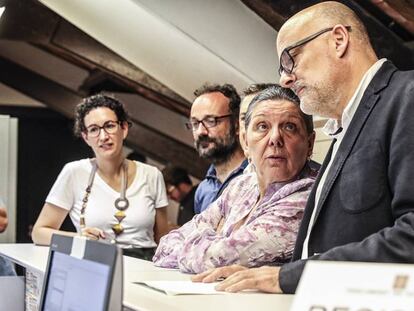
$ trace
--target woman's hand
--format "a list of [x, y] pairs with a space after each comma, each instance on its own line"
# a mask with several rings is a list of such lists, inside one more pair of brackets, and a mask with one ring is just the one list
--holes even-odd
[[106, 239], [106, 236], [103, 230], [100, 229], [95, 227], [86, 227], [81, 230], [81, 235], [93, 240]]

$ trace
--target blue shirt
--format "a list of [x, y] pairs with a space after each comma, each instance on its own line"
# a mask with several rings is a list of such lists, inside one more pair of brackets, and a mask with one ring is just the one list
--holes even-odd
[[196, 214], [197, 214], [203, 211], [213, 202], [218, 198], [230, 182], [234, 178], [242, 174], [244, 170], [248, 163], [247, 159], [241, 163], [241, 165], [232, 172], [222, 184], [217, 177], [216, 170], [213, 164], [209, 166], [205, 179], [200, 183], [197, 189], [195, 194], [194, 205], [194, 210]]

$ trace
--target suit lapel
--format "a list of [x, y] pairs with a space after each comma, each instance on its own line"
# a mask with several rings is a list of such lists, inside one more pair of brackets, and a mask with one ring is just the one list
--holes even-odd
[[325, 158], [320, 168], [316, 179], [309, 196], [299, 230], [297, 239], [295, 245], [293, 256], [294, 261], [301, 258], [303, 243], [307, 235], [308, 228], [311, 217], [314, 209], [315, 203], [315, 196], [317, 187], [324, 172], [331, 158], [332, 153], [334, 144], [334, 142], [332, 142]]
[[339, 174], [343, 167], [346, 160], [353, 149], [358, 137], [368, 118], [372, 110], [380, 98], [380, 91], [387, 86], [392, 75], [397, 69], [389, 62], [385, 62], [374, 77], [365, 92], [348, 128], [336, 154], [325, 181], [316, 211], [314, 224], [315, 224], [322, 208]]

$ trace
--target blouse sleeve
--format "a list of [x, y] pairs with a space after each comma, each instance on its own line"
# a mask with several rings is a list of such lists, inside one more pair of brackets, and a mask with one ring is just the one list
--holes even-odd
[[155, 208], [159, 208], [163, 207], [168, 206], [168, 201], [166, 191], [165, 183], [161, 172], [157, 169], [156, 168], [155, 185]]
[[239, 264], [250, 267], [265, 264], [276, 260], [285, 261], [291, 256], [305, 205], [311, 188], [307, 188], [295, 193], [276, 202], [271, 206], [263, 207], [259, 215], [228, 235], [224, 235], [207, 226], [188, 232], [177, 256], [178, 267], [182, 272], [199, 273], [211, 268], [235, 264]]
[[162, 237], [153, 258], [153, 262], [157, 266], [169, 268], [178, 268], [177, 258], [182, 252], [183, 244], [188, 236], [193, 232], [202, 232], [207, 229], [215, 231], [223, 216], [222, 215], [218, 200], [212, 203], [210, 207], [200, 214], [195, 215], [193, 219], [188, 222], [178, 229], [174, 230]]
[[51, 189], [46, 199], [46, 202], [57, 206], [64, 209], [69, 210], [71, 209], [74, 203], [74, 190], [72, 169], [70, 163], [65, 165]]

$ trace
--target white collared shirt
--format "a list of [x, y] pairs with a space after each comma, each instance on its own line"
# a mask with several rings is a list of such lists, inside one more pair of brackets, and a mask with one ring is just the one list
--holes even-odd
[[[318, 184], [315, 196], [315, 204], [307, 230], [307, 235], [303, 244], [301, 259], [305, 259], [309, 257], [308, 250], [308, 246], [311, 230], [314, 224], [317, 209], [322, 190], [337, 151], [357, 109], [366, 90], [373, 78], [382, 65], [387, 59], [383, 58], [372, 65], [364, 75], [357, 88], [344, 110], [342, 116], [340, 125], [338, 120], [332, 119], [328, 120], [323, 129], [324, 132], [337, 140], [333, 148], [331, 158]], [[331, 134], [337, 132], [341, 126], [343, 130], [336, 134]]]

